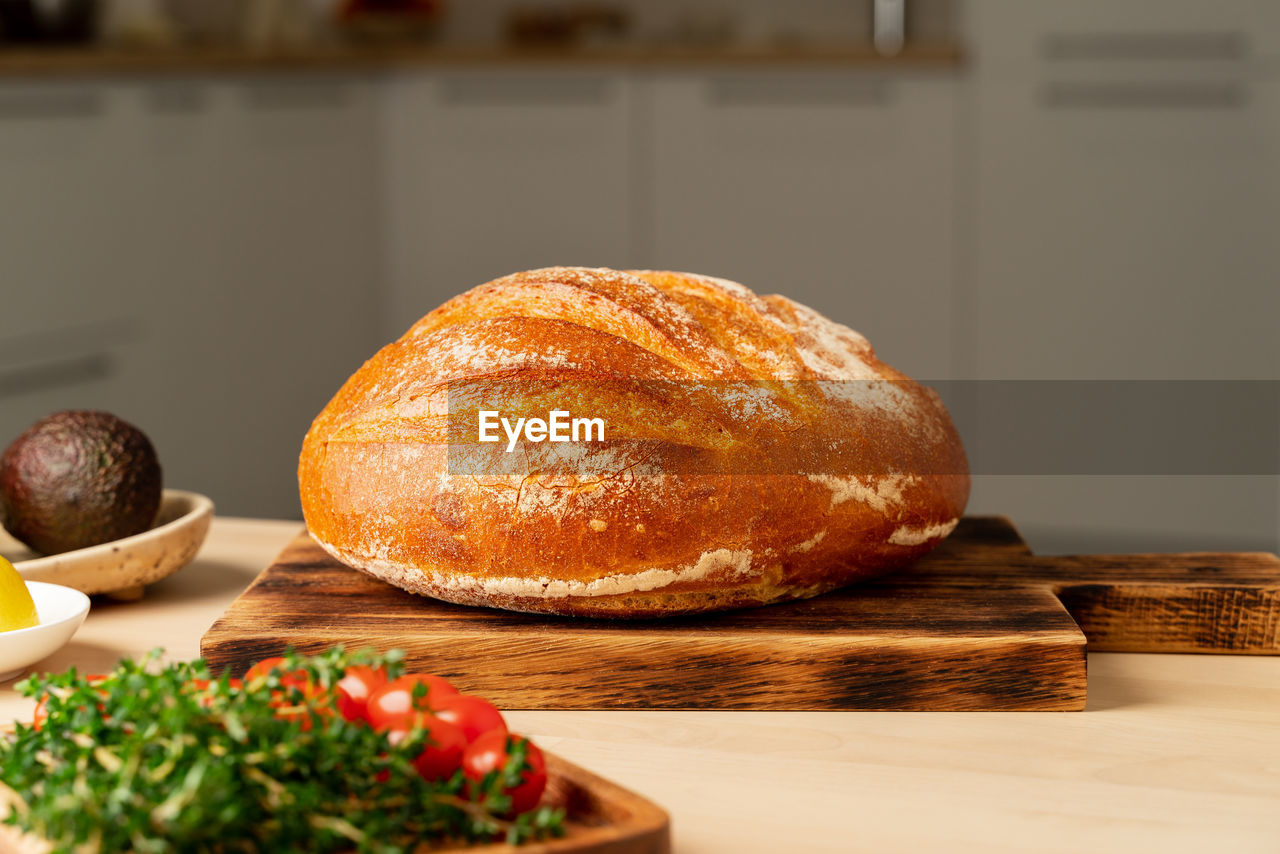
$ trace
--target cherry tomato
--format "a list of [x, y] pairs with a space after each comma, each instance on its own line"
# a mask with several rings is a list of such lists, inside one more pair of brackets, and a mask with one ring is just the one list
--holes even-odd
[[337, 683], [337, 705], [339, 713], [348, 721], [367, 721], [366, 712], [368, 702], [372, 694], [387, 683], [386, 671], [380, 668], [375, 670], [366, 666], [354, 666], [348, 668], [341, 679]]
[[208, 708], [212, 705], [213, 697], [209, 692], [210, 680], [202, 679], [193, 679], [185, 686], [188, 691], [199, 696], [197, 701], [202, 707]]
[[250, 682], [258, 678], [263, 677], [283, 664], [285, 660], [281, 657], [277, 656], [263, 659], [254, 664], [249, 667], [244, 676], [245, 682]]
[[[430, 712], [435, 701], [459, 693], [453, 685], [441, 677], [430, 674], [408, 674], [388, 683], [371, 694], [366, 706], [366, 719], [377, 729], [385, 729], [397, 722], [405, 721], [422, 712]], [[415, 687], [423, 684], [425, 692], [421, 698], [414, 698]]]
[[272, 673], [277, 674], [282, 688], [273, 691], [269, 705], [277, 710], [277, 717], [287, 720], [300, 720], [302, 731], [309, 731], [313, 724], [313, 712], [323, 718], [335, 713], [330, 692], [312, 681], [306, 670], [301, 668], [290, 671], [284, 670], [285, 658], [276, 656], [263, 659], [249, 668], [244, 677], [244, 684], [253, 687], [255, 682], [265, 679]]
[[[203, 679], [193, 679], [188, 684], [188, 688], [199, 695], [198, 702], [204, 708], [209, 708], [213, 705], [214, 699], [212, 688], [217, 682]], [[229, 689], [237, 690], [242, 687], [242, 681], [232, 677], [228, 682]]]
[[508, 760], [508, 743], [523, 742], [526, 746], [526, 755], [529, 767], [524, 773], [518, 786], [505, 791], [512, 801], [511, 812], [515, 814], [526, 812], [536, 806], [545, 788], [547, 779], [544, 758], [540, 750], [529, 740], [517, 735], [509, 735], [504, 731], [492, 730], [481, 735], [467, 747], [462, 759], [463, 774], [475, 784], [480, 783], [488, 772], [504, 768]]
[[417, 726], [426, 730], [426, 745], [423, 750], [412, 762], [422, 778], [429, 780], [440, 780], [449, 778], [459, 768], [466, 745], [466, 740], [461, 729], [453, 724], [428, 714], [421, 714], [414, 718], [406, 718], [395, 722], [386, 729], [388, 741], [393, 746], [400, 744]]
[[305, 732], [310, 731], [315, 717], [327, 718], [337, 713], [332, 697], [332, 693], [315, 683], [308, 681], [287, 683], [281, 690], [273, 691], [269, 705], [276, 710], [276, 717], [286, 720], [301, 720], [301, 729]]
[[[48, 712], [47, 708], [49, 697], [47, 693], [41, 696], [33, 713], [32, 728], [37, 731], [41, 730], [48, 717]], [[107, 674], [88, 674], [83, 678], [90, 686], [105, 681], [109, 678]], [[100, 713], [105, 713], [105, 704], [98, 704], [97, 708]]]
[[433, 706], [433, 713], [441, 719], [455, 724], [463, 731], [468, 743], [475, 741], [479, 736], [492, 730], [500, 730], [505, 734], [508, 729], [506, 723], [500, 711], [492, 704], [476, 695], [457, 694], [438, 699]]
[[278, 671], [280, 680], [283, 685], [300, 684], [308, 682], [309, 678], [305, 670], [299, 669], [289, 672], [282, 670], [285, 659], [277, 656], [263, 659], [250, 667], [244, 677], [244, 683], [248, 684], [266, 677], [273, 672]]

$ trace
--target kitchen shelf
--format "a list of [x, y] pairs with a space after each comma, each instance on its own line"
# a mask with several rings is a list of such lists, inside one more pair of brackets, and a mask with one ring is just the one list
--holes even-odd
[[949, 69], [959, 67], [964, 55], [957, 44], [909, 46], [893, 58], [880, 55], [869, 46], [760, 48], [620, 48], [394, 47], [365, 48], [333, 46], [267, 51], [238, 48], [210, 48], [175, 50], [36, 49], [0, 49], [0, 77], [50, 77], [55, 76], [262, 72], [371, 71], [454, 66], [469, 67], [554, 66], [639, 68], [737, 66], [895, 68]]

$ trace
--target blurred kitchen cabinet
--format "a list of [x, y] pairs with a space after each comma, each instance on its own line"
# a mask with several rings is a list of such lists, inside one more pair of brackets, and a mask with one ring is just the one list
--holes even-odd
[[175, 301], [174, 310], [207, 312], [200, 329], [202, 388], [187, 397], [206, 412], [188, 417], [191, 430], [203, 430], [207, 447], [221, 445], [228, 452], [208, 455], [202, 465], [202, 477], [227, 479], [221, 470], [235, 466], [236, 512], [248, 515], [298, 515], [296, 459], [310, 422], [340, 386], [382, 344], [375, 329], [382, 300], [376, 137], [376, 81], [368, 77], [321, 74], [282, 78], [268, 76], [226, 81], [218, 90], [210, 136], [202, 142], [206, 176], [195, 180], [208, 211], [189, 205], [193, 223], [184, 230], [199, 232], [202, 222], [210, 227], [200, 238], [203, 263], [196, 297]]
[[[1280, 4], [1241, 2], [1088, 2], [986, 0], [972, 4], [977, 75], [968, 88], [967, 122], [976, 159], [969, 210], [976, 228], [968, 367], [975, 375], [1038, 378], [1280, 378], [1280, 339], [1273, 333], [1280, 310], [1280, 252], [1276, 252], [1275, 223], [1280, 220], [1280, 117], [1276, 75], [1266, 70], [1265, 33], [1280, 33]], [[1269, 17], [1272, 27], [1253, 30]]]
[[390, 299], [384, 322], [384, 337], [396, 337], [420, 317], [454, 295], [503, 274], [548, 265], [626, 266], [633, 260], [633, 140], [631, 83], [625, 74], [595, 71], [523, 69], [516, 71], [460, 71], [394, 74], [385, 84], [383, 181]]
[[76, 82], [40, 83], [23, 82], [0, 85], [0, 243], [5, 261], [0, 312], [0, 347], [9, 362], [35, 358], [40, 343], [31, 335], [64, 328], [95, 327], [106, 318], [129, 314], [128, 305], [139, 294], [134, 282], [123, 281], [124, 294], [96, 286], [109, 269], [131, 224], [121, 221], [114, 203], [128, 194], [131, 180], [121, 166], [129, 154], [129, 128], [121, 121], [122, 93], [107, 85]]
[[[1280, 339], [1274, 332], [1280, 309], [1280, 258], [1274, 230], [1280, 219], [1280, 54], [1280, 4], [1251, 2], [1155, 2], [976, 0], [969, 4], [974, 73], [965, 90], [963, 150], [974, 153], [961, 216], [972, 225], [973, 263], [964, 280], [967, 318], [960, 347], [962, 371], [979, 378], [1058, 379], [1280, 379]], [[1024, 483], [990, 481], [975, 489], [975, 510], [1016, 507], [1029, 527], [1067, 525], [1104, 534], [1127, 528], [1133, 536], [1112, 541], [1122, 547], [1276, 547], [1277, 481], [1261, 472], [1252, 478], [1046, 478], [1033, 490]]]
[[1270, 0], [1005, 0], [964, 0], [961, 20], [964, 25], [963, 43], [973, 68], [981, 72], [1006, 64], [1025, 71], [1028, 63], [1087, 61], [1128, 64], [1143, 61], [1214, 63], [1275, 57], [1280, 51], [1280, 7]]
[[373, 83], [363, 77], [287, 77], [117, 81], [90, 85], [43, 84], [35, 90], [0, 85], [0, 247], [6, 259], [5, 310], [0, 313], [0, 430], [5, 440], [49, 410], [76, 407], [107, 408], [140, 425], [157, 443], [168, 484], [209, 493], [224, 512], [242, 515], [297, 516], [296, 459], [303, 434], [320, 408], [377, 344], [375, 324], [381, 299]]
[[776, 70], [657, 75], [652, 79], [647, 129], [654, 150], [642, 180], [651, 219], [642, 254], [643, 264], [713, 274], [737, 280], [760, 293], [784, 293], [864, 333], [887, 362], [918, 377], [950, 377], [952, 360], [955, 247], [955, 81], [947, 75]]
[[126, 417], [140, 411], [120, 364], [125, 350], [139, 346], [145, 326], [145, 285], [131, 264], [135, 248], [146, 243], [146, 231], [132, 202], [134, 180], [143, 168], [136, 163], [128, 92], [107, 83], [77, 80], [50, 82], [11, 80], [0, 85], [0, 255], [5, 262], [0, 284], [0, 448], [41, 415], [60, 408], [114, 408]]

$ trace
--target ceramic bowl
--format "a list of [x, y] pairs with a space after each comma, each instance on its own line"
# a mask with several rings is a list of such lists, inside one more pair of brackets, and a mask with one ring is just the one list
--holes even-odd
[[99, 545], [44, 557], [37, 557], [7, 536], [0, 544], [0, 552], [10, 559], [25, 580], [62, 584], [87, 594], [109, 594], [118, 599], [140, 598], [145, 586], [171, 575], [194, 558], [207, 534], [214, 510], [213, 502], [203, 495], [177, 490], [165, 490], [154, 526], [146, 532]]
[[30, 666], [50, 656], [68, 642], [85, 619], [90, 607], [90, 599], [83, 593], [62, 585], [38, 582], [26, 582], [36, 608], [40, 624], [35, 626], [0, 633], [0, 683], [19, 675]]

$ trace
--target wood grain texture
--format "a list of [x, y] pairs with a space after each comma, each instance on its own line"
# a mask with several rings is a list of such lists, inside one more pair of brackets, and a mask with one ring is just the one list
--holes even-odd
[[941, 547], [906, 571], [810, 600], [700, 617], [625, 623], [552, 618], [452, 605], [407, 594], [335, 562], [304, 534], [298, 537], [205, 634], [201, 653], [215, 666], [239, 670], [290, 645], [312, 653], [336, 644], [405, 648], [411, 666], [440, 673], [510, 709], [1079, 710], [1086, 700], [1085, 647], [1110, 650], [1280, 653], [1280, 561], [1273, 555], [1245, 554], [1036, 557], [1006, 518], [969, 517]]
[[[1084, 637], [1054, 595], [1045, 589], [1011, 587], [996, 589], [942, 585], [936, 590], [894, 581], [855, 587], [806, 601], [693, 618], [622, 623], [542, 617], [452, 605], [408, 594], [340, 565], [302, 534], [205, 634], [201, 651], [214, 667], [243, 668], [288, 646], [315, 652], [336, 644], [406, 649], [411, 666], [440, 673], [505, 708], [570, 709], [596, 708], [1066, 710], [1082, 709], [1085, 697]], [[994, 556], [1024, 554], [1025, 547], [1012, 528], [980, 520], [965, 525], [957, 539]]]

